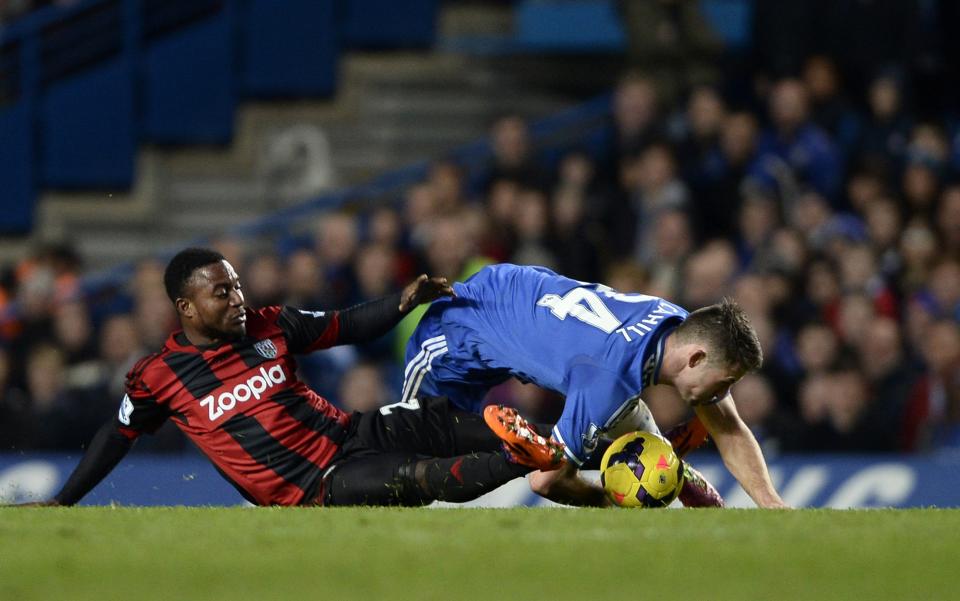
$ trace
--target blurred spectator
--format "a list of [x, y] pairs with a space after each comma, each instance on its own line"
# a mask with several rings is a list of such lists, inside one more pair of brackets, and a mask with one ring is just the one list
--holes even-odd
[[648, 265], [651, 289], [656, 291], [655, 295], [676, 299], [681, 292], [684, 266], [694, 248], [694, 242], [688, 215], [681, 210], [669, 210], [660, 213], [656, 218], [653, 234], [653, 255]]
[[519, 198], [523, 188], [519, 183], [506, 179], [501, 179], [493, 182], [487, 195], [485, 208], [487, 217], [486, 227], [478, 241], [478, 245], [482, 253], [498, 261], [506, 261], [513, 251], [516, 235], [514, 230], [516, 215], [519, 205]]
[[287, 294], [284, 304], [308, 310], [319, 310], [332, 305], [326, 298], [324, 287], [323, 270], [316, 253], [309, 249], [299, 249], [288, 256], [286, 264], [286, 280], [285, 287]]
[[937, 216], [936, 225], [943, 247], [943, 251], [949, 256], [960, 259], [960, 185], [954, 184], [945, 189], [941, 196]]
[[549, 208], [546, 196], [537, 189], [527, 189], [520, 193], [514, 219], [514, 230], [516, 234], [516, 242], [513, 253], [510, 258], [510, 262], [524, 265], [541, 265], [554, 270], [558, 269], [558, 259], [553, 255], [549, 242], [549, 231], [550, 221]]
[[690, 182], [696, 189], [699, 179], [703, 176], [704, 164], [717, 146], [726, 115], [726, 106], [718, 91], [710, 86], [698, 86], [690, 93], [680, 125], [682, 130], [678, 144], [678, 154], [681, 158], [681, 172], [685, 181]]
[[752, 173], [766, 188], [782, 190], [794, 180], [811, 186], [831, 201], [836, 201], [842, 182], [842, 163], [835, 144], [825, 132], [811, 121], [808, 92], [800, 81], [793, 79], [785, 79], [778, 82], [771, 92], [769, 100], [769, 109], [772, 127], [761, 135], [758, 147], [759, 158]]
[[130, 314], [119, 314], [108, 317], [103, 324], [100, 337], [100, 354], [103, 359], [105, 372], [104, 376], [109, 396], [118, 399], [123, 397], [126, 375], [137, 360], [145, 354], [138, 335], [135, 319]]
[[365, 412], [374, 411], [391, 401], [388, 391], [381, 374], [375, 365], [367, 363], [360, 363], [347, 371], [342, 377], [336, 398], [341, 408], [348, 412]]
[[684, 289], [681, 293], [682, 304], [689, 310], [694, 310], [720, 301], [727, 292], [728, 286], [737, 269], [737, 262], [736, 255], [731, 244], [724, 241], [717, 240], [708, 244], [698, 252], [693, 254], [685, 266]]
[[686, 185], [678, 178], [675, 159], [671, 150], [667, 145], [658, 143], [650, 146], [625, 168], [624, 178], [626, 187], [630, 194], [631, 205], [635, 214], [634, 257], [643, 262], [649, 262], [654, 256], [655, 227], [660, 214], [669, 211], [686, 209], [689, 201], [689, 194]]
[[101, 382], [103, 376], [99, 360], [99, 351], [88, 309], [85, 304], [79, 301], [71, 301], [61, 305], [55, 309], [54, 326], [56, 344], [63, 355], [66, 385], [72, 388], [88, 388], [96, 386]]
[[344, 307], [354, 295], [354, 285], [352, 269], [352, 262], [357, 251], [359, 243], [359, 228], [356, 216], [342, 211], [325, 215], [318, 223], [315, 236], [315, 244], [325, 275], [325, 288], [334, 307]]
[[[245, 255], [244, 248], [247, 246], [243, 240], [229, 236], [222, 236], [211, 241], [211, 247], [222, 254], [229, 263], [243, 273], [245, 264]], [[164, 266], [158, 265], [161, 274]]]
[[397, 248], [402, 244], [404, 232], [401, 216], [394, 208], [387, 206], [381, 206], [373, 209], [368, 222], [368, 242], [393, 248]]
[[738, 243], [738, 251], [740, 266], [746, 268], [752, 265], [762, 263], [767, 252], [774, 233], [779, 223], [779, 218], [776, 204], [773, 200], [761, 195], [751, 195], [745, 197], [740, 207], [738, 218], [739, 230]]
[[893, 74], [886, 74], [878, 77], [870, 83], [868, 97], [869, 112], [858, 143], [857, 154], [865, 161], [878, 161], [888, 169], [900, 166], [906, 151], [912, 120], [905, 111], [903, 105], [901, 80]]
[[904, 447], [910, 451], [945, 445], [960, 447], [960, 329], [953, 320], [942, 320], [931, 325], [925, 333], [922, 350], [927, 372], [918, 381], [909, 399], [902, 433]]
[[261, 307], [280, 304], [285, 296], [283, 270], [279, 257], [273, 254], [263, 253], [257, 253], [246, 266], [243, 281], [245, 299], [249, 306], [256, 307]]
[[596, 214], [590, 212], [596, 192], [593, 188], [594, 165], [586, 154], [578, 152], [566, 154], [561, 161], [558, 181], [553, 191], [552, 204], [552, 218], [553, 232], [551, 242], [551, 250], [558, 263], [558, 271], [573, 278], [586, 280], [600, 272], [600, 249], [602, 245], [603, 231], [596, 219]]
[[796, 347], [799, 364], [805, 374], [812, 374], [825, 373], [837, 363], [840, 351], [839, 339], [833, 330], [824, 323], [812, 322], [801, 329], [797, 337]]
[[935, 264], [930, 274], [926, 290], [927, 298], [931, 303], [938, 316], [955, 319], [960, 319], [960, 262], [953, 259], [943, 259]]
[[928, 162], [917, 160], [910, 160], [904, 170], [902, 180], [902, 193], [909, 214], [925, 220], [930, 220], [933, 214], [935, 201], [939, 193], [940, 182], [935, 168]]
[[[32, 347], [26, 359], [25, 378], [29, 402], [17, 420], [23, 428], [21, 436], [26, 435], [25, 446], [44, 449], [77, 450], [87, 443], [102, 421], [102, 408], [92, 403], [97, 398], [88, 391], [69, 389], [67, 383], [64, 354], [54, 344], [40, 343]], [[115, 398], [109, 404], [115, 407]]]
[[404, 224], [408, 231], [412, 242], [415, 244], [421, 241], [426, 234], [425, 230], [429, 227], [429, 223], [438, 212], [438, 205], [434, 189], [426, 184], [419, 184], [407, 189], [404, 206]]
[[765, 279], [757, 273], [747, 273], [737, 277], [732, 286], [733, 296], [737, 301], [751, 320], [751, 322], [766, 318], [770, 313], [772, 300], [765, 287]]
[[868, 233], [870, 245], [878, 258], [878, 276], [885, 278], [893, 278], [899, 275], [902, 265], [902, 260], [898, 247], [900, 233], [902, 229], [902, 220], [900, 212], [895, 201], [888, 197], [878, 197], [867, 204], [863, 211]]
[[806, 272], [805, 295], [812, 306], [815, 317], [830, 323], [836, 323], [839, 311], [841, 288], [838, 274], [831, 262], [823, 258], [816, 258], [809, 264]]
[[803, 70], [803, 81], [810, 94], [812, 120], [835, 139], [840, 146], [843, 153], [846, 157], [853, 151], [859, 135], [859, 120], [851, 102], [845, 96], [841, 84], [839, 72], [835, 63], [828, 55], [813, 55], [806, 60]]
[[10, 380], [11, 360], [6, 350], [0, 347], [0, 451], [13, 451], [24, 448], [30, 444], [31, 432], [27, 432], [24, 420], [29, 400], [23, 391], [13, 387]]
[[463, 201], [464, 190], [463, 173], [458, 165], [449, 161], [443, 161], [433, 164], [428, 174], [427, 184], [432, 189], [436, 205], [436, 210], [441, 213], [451, 213], [459, 209]]
[[639, 72], [629, 72], [619, 80], [613, 94], [611, 124], [593, 135], [588, 141], [588, 146], [597, 163], [601, 168], [599, 174], [604, 185], [612, 190], [618, 186], [618, 174], [624, 159], [636, 155], [653, 142], [663, 137], [663, 133], [659, 119], [659, 102], [657, 88], [651, 80]]
[[833, 212], [825, 198], [821, 195], [812, 191], [807, 191], [794, 199], [785, 211], [789, 225], [797, 230], [806, 240], [807, 245], [814, 251], [821, 251], [826, 244], [826, 237], [829, 224], [833, 216]]
[[135, 302], [134, 311], [134, 316], [138, 333], [143, 347], [152, 352], [159, 351], [171, 332], [178, 328], [175, 308], [162, 288], [155, 288], [150, 292], [139, 295]]
[[361, 249], [356, 259], [355, 266], [359, 294], [355, 302], [363, 302], [375, 299], [393, 292], [398, 288], [394, 278], [395, 257], [391, 248], [379, 245], [369, 245]]
[[526, 122], [520, 116], [513, 115], [500, 118], [492, 127], [492, 161], [471, 187], [474, 194], [484, 197], [493, 182], [502, 179], [512, 180], [524, 186], [544, 189], [548, 188], [548, 177], [536, 160], [533, 150], [529, 132]]
[[642, 293], [663, 296], [671, 298], [667, 295], [660, 295], [652, 290], [648, 274], [641, 265], [633, 261], [622, 261], [611, 264], [603, 277], [602, 281], [614, 289], [625, 293]]
[[739, 414], [748, 427], [758, 435], [761, 442], [765, 437], [765, 425], [776, 405], [776, 398], [769, 382], [764, 376], [756, 374], [748, 374], [735, 385], [733, 392]]
[[758, 134], [758, 125], [755, 117], [749, 113], [739, 112], [728, 115], [723, 122], [718, 144], [704, 161], [702, 175], [693, 182], [693, 201], [700, 240], [707, 240], [717, 237], [734, 237], [736, 230], [736, 220], [741, 194], [749, 170], [755, 160]]
[[874, 310], [881, 315], [892, 317], [897, 316], [897, 303], [894, 293], [887, 285], [882, 276], [875, 256], [872, 247], [866, 244], [855, 244], [848, 247], [841, 257], [840, 264], [841, 286], [846, 293], [861, 293], [873, 303]]
[[868, 296], [862, 293], [847, 293], [840, 300], [838, 319], [834, 326], [839, 338], [848, 346], [858, 350], [864, 342], [864, 335], [868, 326], [877, 316], [874, 304]]
[[64, 303], [54, 309], [54, 329], [56, 342], [65, 355], [64, 359], [65, 365], [76, 365], [94, 361], [98, 358], [98, 351], [88, 307], [82, 302], [77, 300]]
[[903, 270], [900, 280], [902, 288], [906, 291], [912, 292], [921, 288], [929, 276], [930, 270], [939, 252], [939, 248], [935, 234], [922, 219], [913, 219], [902, 233], [900, 239], [900, 254], [903, 260]]
[[[880, 318], [868, 324], [860, 350], [860, 368], [869, 381], [872, 399], [871, 420], [887, 431], [902, 434], [902, 421], [906, 411], [911, 390], [914, 386], [918, 376], [916, 366], [905, 357], [900, 327], [896, 320], [889, 318]], [[903, 447], [903, 442], [898, 439], [895, 447]]]
[[876, 163], [867, 163], [852, 170], [847, 179], [846, 192], [849, 205], [856, 212], [862, 214], [868, 205], [888, 193], [888, 179], [880, 166]]

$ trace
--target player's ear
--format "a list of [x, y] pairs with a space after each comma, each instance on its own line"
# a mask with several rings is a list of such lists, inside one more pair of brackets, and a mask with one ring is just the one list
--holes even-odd
[[702, 362], [706, 361], [706, 352], [702, 349], [698, 348], [689, 356], [688, 363], [689, 368], [695, 367]]
[[181, 316], [189, 318], [193, 317], [195, 313], [194, 305], [190, 299], [181, 297], [176, 300], [175, 304], [177, 311]]

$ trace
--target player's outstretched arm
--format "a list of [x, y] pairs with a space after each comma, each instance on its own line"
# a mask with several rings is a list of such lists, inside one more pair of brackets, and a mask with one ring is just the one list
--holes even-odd
[[753, 434], [740, 418], [736, 410], [732, 396], [728, 394], [725, 398], [716, 404], [696, 406], [695, 411], [714, 440], [727, 468], [759, 507], [770, 508], [780, 508], [787, 507], [773, 486], [762, 452]]
[[350, 344], [367, 342], [380, 337], [396, 326], [403, 317], [417, 305], [431, 302], [442, 296], [455, 296], [454, 292], [446, 278], [438, 277], [429, 277], [423, 273], [400, 292], [361, 304], [339, 312], [340, 332], [335, 344]]
[[563, 468], [546, 472], [540, 471], [532, 472], [529, 476], [530, 487], [537, 494], [554, 502], [566, 505], [592, 507], [605, 507], [610, 505], [610, 501], [601, 487], [585, 480], [579, 475], [579, 471], [575, 466], [568, 462]]
[[102, 426], [94, 436], [86, 452], [78, 465], [74, 470], [61, 490], [51, 501], [40, 503], [51, 505], [73, 505], [79, 501], [105, 477], [110, 473], [113, 469], [126, 455], [133, 446], [134, 441], [119, 431], [115, 421], [111, 420]]

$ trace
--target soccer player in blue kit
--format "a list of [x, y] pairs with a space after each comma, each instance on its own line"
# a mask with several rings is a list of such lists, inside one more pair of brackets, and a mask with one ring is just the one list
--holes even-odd
[[514, 410], [493, 406], [484, 409], [484, 399], [489, 389], [513, 376], [566, 396], [563, 413], [552, 431], [552, 442], [564, 450], [567, 460], [560, 469], [531, 473], [530, 488], [553, 501], [580, 505], [607, 505], [602, 489], [578, 477], [577, 472], [592, 456], [603, 438], [639, 429], [660, 433], [640, 394], [655, 383], [673, 386], [712, 437], [728, 469], [759, 507], [785, 507], [773, 486], [757, 441], [738, 415], [729, 388], [747, 372], [759, 368], [763, 358], [758, 339], [742, 310], [730, 300], [691, 313], [661, 298], [638, 294], [624, 294], [601, 284], [578, 282], [544, 268], [500, 264], [486, 267], [465, 282], [454, 284], [455, 297], [434, 300], [408, 343], [402, 401], [382, 408], [383, 413], [418, 405], [417, 395], [443, 395], [464, 409], [484, 413], [488, 423], [499, 421], [527, 435], [527, 423]]

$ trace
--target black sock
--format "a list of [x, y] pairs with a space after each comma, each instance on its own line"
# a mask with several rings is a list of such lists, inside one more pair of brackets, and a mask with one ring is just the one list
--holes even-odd
[[470, 454], [451, 458], [434, 458], [417, 461], [414, 465], [414, 477], [424, 496], [431, 500], [437, 500], [453, 502], [464, 502], [472, 500], [492, 490], [513, 479], [531, 472], [533, 468], [512, 463], [501, 452], [485, 453]]

